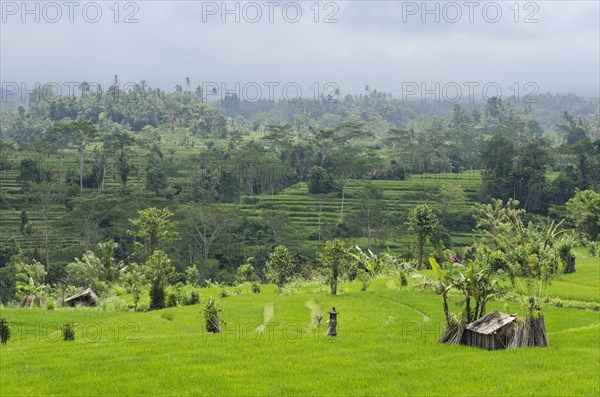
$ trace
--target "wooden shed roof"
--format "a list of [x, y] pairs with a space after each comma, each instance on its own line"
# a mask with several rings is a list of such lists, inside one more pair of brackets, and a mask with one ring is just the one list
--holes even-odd
[[65, 303], [70, 301], [73, 300], [87, 296], [89, 296], [95, 303], [99, 302], [99, 297], [95, 294], [91, 288], [88, 288], [83, 291], [79, 293], [65, 299]]
[[498, 312], [499, 311], [493, 311], [487, 315], [467, 325], [466, 328], [471, 331], [487, 335], [491, 334], [495, 332], [504, 326], [513, 322], [516, 320], [516, 316], [511, 315]]

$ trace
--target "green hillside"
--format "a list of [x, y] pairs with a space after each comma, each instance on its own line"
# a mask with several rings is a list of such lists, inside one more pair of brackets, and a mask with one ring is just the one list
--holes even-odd
[[[458, 246], [471, 244], [475, 236], [470, 226], [472, 206], [479, 198], [481, 179], [477, 171], [451, 174], [429, 174], [415, 175], [406, 180], [348, 180], [344, 192], [344, 221], [361, 218], [359, 197], [361, 188], [365, 183], [374, 186], [383, 193], [383, 199], [378, 202], [384, 205], [383, 215], [388, 226], [387, 231], [376, 243], [380, 248], [387, 247], [403, 254], [408, 254], [412, 240], [403, 227], [408, 211], [417, 204], [428, 203], [439, 213], [441, 206], [441, 191], [448, 185], [459, 186], [465, 193], [467, 201], [451, 202], [447, 210], [450, 221], [446, 226], [452, 238], [452, 243]], [[330, 237], [331, 232], [340, 220], [342, 197], [340, 192], [319, 196], [308, 194], [307, 183], [299, 183], [279, 193], [264, 193], [258, 196], [241, 196], [239, 202], [231, 204], [241, 209], [241, 217], [261, 221], [265, 212], [274, 211], [283, 214], [298, 237], [294, 242], [300, 249], [313, 252], [323, 243], [316, 237], [320, 227], [323, 240]], [[0, 190], [2, 194], [0, 206], [0, 245], [12, 246], [15, 241], [23, 249], [39, 249], [43, 251], [45, 237], [41, 231], [45, 216], [34, 193], [25, 191], [19, 180], [20, 170], [16, 167], [0, 171]], [[77, 197], [76, 191], [70, 198], [52, 203], [47, 213], [47, 217], [51, 230], [48, 236], [52, 260], [65, 263], [82, 254], [84, 245], [82, 231], [64, 220], [72, 210], [72, 199]], [[180, 197], [190, 193], [193, 164], [197, 151], [178, 147], [173, 143], [164, 146], [175, 149], [171, 153], [178, 175], [169, 178], [170, 184], [181, 186]], [[145, 150], [137, 149], [131, 163], [140, 170], [130, 181], [128, 190], [144, 189], [145, 175], [143, 168]], [[118, 194], [118, 182], [113, 174], [107, 180], [100, 197]], [[63, 165], [64, 173], [76, 175], [77, 166], [73, 153], [67, 153]], [[21, 211], [26, 211], [29, 220], [35, 227], [33, 232], [25, 235], [20, 232]], [[354, 230], [349, 239], [355, 244], [367, 247], [367, 239], [360, 230]], [[21, 160], [31, 157], [33, 153], [25, 151], [11, 155], [11, 163], [18, 164]], [[42, 161], [55, 173], [59, 166], [57, 158], [53, 157]], [[160, 203], [173, 209], [179, 206], [178, 202], [156, 198]], [[132, 212], [124, 214], [122, 221], [127, 227], [127, 219], [136, 215]], [[87, 197], [98, 190], [88, 188], [84, 190]]]

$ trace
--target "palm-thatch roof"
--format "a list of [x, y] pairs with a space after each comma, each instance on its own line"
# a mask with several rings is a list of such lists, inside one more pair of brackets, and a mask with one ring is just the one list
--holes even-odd
[[497, 311], [493, 311], [487, 315], [467, 325], [465, 329], [481, 334], [488, 335], [498, 331], [498, 330], [506, 325], [516, 321], [517, 317], [512, 315], [501, 313]]
[[461, 334], [459, 343], [465, 345], [478, 347], [490, 350], [502, 349], [506, 349], [509, 345], [514, 335], [516, 316], [515, 316], [494, 311], [477, 320], [464, 326], [464, 333]]
[[80, 304], [89, 305], [94, 306], [99, 304], [100, 300], [98, 296], [94, 292], [91, 288], [88, 288], [83, 291], [70, 297], [66, 298], [64, 302], [70, 306], [74, 306], [79, 303]]

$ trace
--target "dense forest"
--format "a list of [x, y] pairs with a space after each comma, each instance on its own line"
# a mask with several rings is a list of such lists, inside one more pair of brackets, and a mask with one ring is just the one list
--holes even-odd
[[309, 276], [319, 250], [328, 239], [340, 238], [376, 252], [390, 249], [410, 258], [416, 255], [407, 216], [416, 204], [429, 203], [441, 226], [426, 240], [429, 252], [466, 248], [473, 241], [475, 221], [469, 204], [514, 199], [529, 218], [544, 222], [567, 218], [567, 226], [580, 228], [590, 242], [599, 238], [597, 193], [600, 189], [600, 134], [598, 100], [543, 93], [527, 104], [491, 97], [484, 103], [449, 103], [407, 102], [368, 87], [359, 95], [332, 95], [316, 100], [246, 102], [231, 94], [215, 104], [204, 102], [201, 87], [194, 89], [189, 79], [169, 93], [141, 82], [124, 91], [116, 77], [107, 90], [82, 83], [79, 96], [62, 96], [40, 90], [32, 92], [25, 103], [6, 104], [0, 112], [1, 129], [0, 152], [1, 187], [0, 192], [0, 285], [3, 303], [19, 297], [18, 283], [24, 263], [39, 263], [46, 274], [43, 283], [64, 288], [87, 287], [91, 282], [85, 267], [95, 260], [108, 264], [102, 280], [109, 281], [118, 276], [110, 273], [152, 259], [138, 248], [147, 222], [173, 224], [172, 236], [156, 236], [174, 269], [173, 283], [193, 276], [200, 282], [234, 283], [240, 265], [251, 261], [258, 280], [264, 277], [266, 260], [275, 247], [285, 245], [294, 259], [296, 274]]

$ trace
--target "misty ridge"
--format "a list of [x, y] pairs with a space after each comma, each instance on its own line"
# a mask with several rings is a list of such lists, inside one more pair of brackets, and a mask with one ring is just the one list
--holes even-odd
[[[239, 118], [252, 125], [255, 131], [260, 124], [293, 124], [299, 113], [323, 127], [331, 127], [348, 117], [356, 121], [379, 124], [380, 129], [400, 127], [408, 122], [427, 116], [445, 118], [450, 116], [457, 105], [477, 114], [483, 112], [488, 99], [487, 92], [479, 92], [471, 88], [470, 94], [458, 97], [460, 86], [455, 82], [454, 97], [445, 94], [439, 83], [404, 83], [407, 91], [397, 95], [365, 85], [362, 92], [351, 94], [342, 92], [336, 83], [316, 83], [303, 85], [293, 82], [283, 83], [263, 83], [262, 90], [259, 83], [207, 83], [193, 84], [191, 78], [186, 78], [171, 90], [164, 90], [150, 86], [143, 80], [139, 82], [121, 82], [117, 75], [105, 91], [101, 83], [63, 83], [49, 82], [45, 83], [3, 82], [0, 91], [0, 109], [7, 113], [26, 112], [42, 117], [43, 109], [51, 110], [46, 115], [50, 123], [66, 117], [97, 121], [100, 109], [119, 107], [127, 113], [146, 112], [158, 101], [164, 106], [153, 108], [156, 114], [146, 120], [137, 120], [135, 115], [114, 115], [113, 121], [121, 123], [134, 131], [139, 131], [146, 125], [157, 127], [170, 116], [164, 107], [167, 102], [176, 102], [209, 109], [227, 120]], [[600, 98], [566, 94], [538, 93], [539, 87], [531, 83], [531, 92], [524, 92], [514, 85], [503, 91], [499, 84], [495, 83], [491, 94], [499, 93], [504, 95], [490, 97], [500, 99], [510, 112], [519, 111], [526, 112], [545, 129], [551, 129], [561, 122], [565, 111], [576, 117], [598, 118]], [[99, 107], [96, 114], [82, 111], [90, 102]], [[282, 90], [277, 86], [292, 86], [292, 95], [289, 88]]]

